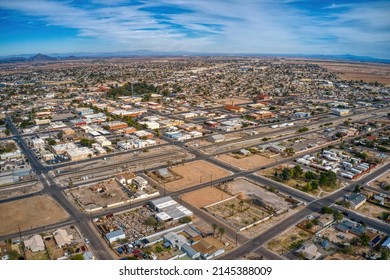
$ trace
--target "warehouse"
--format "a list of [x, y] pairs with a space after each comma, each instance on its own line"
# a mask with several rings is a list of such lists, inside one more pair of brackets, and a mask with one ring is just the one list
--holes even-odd
[[175, 221], [187, 216], [192, 216], [193, 214], [192, 212], [183, 206], [179, 204], [175, 201], [169, 196], [167, 196], [150, 201], [150, 204], [154, 210], [160, 212], [156, 214], [156, 218], [159, 220], [164, 221]]
[[123, 239], [127, 236], [125, 236], [125, 232], [121, 229], [118, 230], [110, 232], [105, 235], [106, 240], [110, 243], [112, 243], [119, 240]]

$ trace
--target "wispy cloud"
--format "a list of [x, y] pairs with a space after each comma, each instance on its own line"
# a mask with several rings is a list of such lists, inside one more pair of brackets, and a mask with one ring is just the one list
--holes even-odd
[[166, 0], [136, 1], [114, 0], [110, 1], [94, 0], [80, 3], [73, 1], [27, 0], [10, 1], [0, 0], [0, 10], [16, 11], [29, 17], [28, 22], [33, 17], [49, 26], [56, 26], [76, 30], [78, 38], [89, 38], [114, 45], [119, 49], [134, 49], [145, 48], [155, 50], [180, 50], [234, 52], [303, 53], [352, 53], [385, 57], [390, 57], [390, 20], [388, 16], [390, 5], [388, 1], [355, 2], [347, 1], [340, 3], [319, 2], [294, 0], [246, 0], [215, 0], [211, 1], [201, 0]]

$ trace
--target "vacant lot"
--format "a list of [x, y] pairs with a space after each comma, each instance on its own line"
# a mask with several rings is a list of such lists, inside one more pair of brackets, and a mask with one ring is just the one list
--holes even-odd
[[196, 207], [201, 208], [203, 207], [220, 201], [231, 197], [232, 196], [214, 187], [206, 187], [183, 195], [182, 198], [185, 201]]
[[359, 207], [356, 211], [361, 213], [365, 215], [366, 216], [372, 217], [377, 219], [382, 216], [382, 213], [390, 213], [390, 210], [381, 207], [371, 203], [365, 203], [363, 206]]
[[326, 238], [331, 242], [335, 243], [344, 242], [350, 242], [353, 238], [357, 237], [355, 235], [351, 233], [347, 233], [339, 231], [333, 226], [329, 227], [328, 227], [321, 232], [320, 235], [322, 237]]
[[390, 84], [390, 67], [385, 64], [361, 63], [346, 63], [334, 62], [336, 63], [328, 62], [320, 62], [316, 63], [326, 68], [331, 71], [341, 74], [341, 78], [347, 80], [351, 80], [358, 81], [362, 80], [366, 82], [375, 82], [375, 81], [386, 84]]
[[272, 240], [267, 243], [266, 247], [270, 250], [280, 255], [286, 254], [287, 253], [293, 250], [297, 250], [304, 242], [312, 237], [312, 235], [307, 232], [300, 229], [294, 226], [293, 228]]
[[0, 204], [0, 235], [4, 235], [17, 232], [19, 225], [21, 231], [29, 229], [43, 226], [59, 222], [68, 218], [68, 214], [53, 200], [46, 196], [35, 196], [37, 197], [28, 198], [6, 203]]
[[230, 226], [238, 230], [251, 225], [254, 223], [258, 223], [262, 221], [266, 218], [270, 216], [267, 210], [261, 207], [255, 206], [237, 198], [232, 198], [232, 199], [204, 208], [211, 214]]
[[230, 175], [229, 172], [214, 165], [204, 161], [195, 161], [183, 165], [172, 167], [172, 171], [181, 176], [182, 178], [175, 181], [171, 182], [165, 184], [167, 191], [175, 191], [183, 189], [199, 184], [222, 178]]
[[228, 183], [227, 188], [226, 187], [227, 192], [231, 193], [235, 195], [240, 193], [245, 197], [243, 198], [257, 199], [261, 200], [264, 204], [277, 210], [282, 209], [289, 209], [292, 205], [283, 198], [272, 192], [267, 190], [261, 186], [244, 179], [239, 179]]
[[80, 203], [81, 206], [85, 209], [92, 209], [98, 207], [102, 207], [125, 201], [129, 199], [129, 195], [125, 193], [119, 183], [116, 180], [112, 179], [110, 180], [101, 182], [97, 184], [92, 186], [88, 186], [81, 188], [76, 188], [70, 191], [71, 196]]
[[257, 168], [268, 164], [271, 163], [275, 162], [275, 159], [270, 158], [260, 155], [254, 154], [247, 156], [241, 156], [241, 157], [234, 155], [228, 154], [225, 154], [218, 156], [218, 159], [234, 166], [245, 170]]

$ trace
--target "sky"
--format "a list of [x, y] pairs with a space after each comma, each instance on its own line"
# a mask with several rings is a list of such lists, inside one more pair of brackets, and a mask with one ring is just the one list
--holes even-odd
[[46, 54], [79, 53], [85, 52], [92, 53], [144, 50], [173, 52], [186, 51], [192, 52], [295, 54], [324, 54], [329, 55], [350, 54], [390, 59], [390, 0], [363, 1], [357, 0], [334, 1], [321, 0], [144, 0], [11, 0], [0, 0], [0, 56], [42, 53]]

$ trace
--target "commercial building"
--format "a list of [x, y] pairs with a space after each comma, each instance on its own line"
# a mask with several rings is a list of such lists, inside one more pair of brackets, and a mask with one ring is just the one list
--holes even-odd
[[113, 231], [106, 234], [105, 233], [105, 238], [109, 243], [113, 243], [114, 242], [125, 238], [126, 237], [125, 233], [122, 229], [118, 229], [120, 230]]
[[165, 197], [160, 198], [150, 201], [150, 203], [151, 207], [159, 213], [155, 214], [157, 219], [163, 221], [175, 221], [187, 216], [192, 216], [193, 214], [192, 212], [172, 199], [169, 195]]
[[66, 154], [68, 155], [70, 160], [72, 161], [76, 161], [88, 158], [88, 157], [93, 155], [93, 153], [89, 148], [85, 147], [80, 147], [82, 148], [78, 148], [71, 150], [67, 150]]
[[128, 124], [124, 122], [116, 121], [112, 121], [110, 122], [106, 122], [105, 124], [108, 128], [110, 130], [114, 130], [123, 129], [128, 127]]

